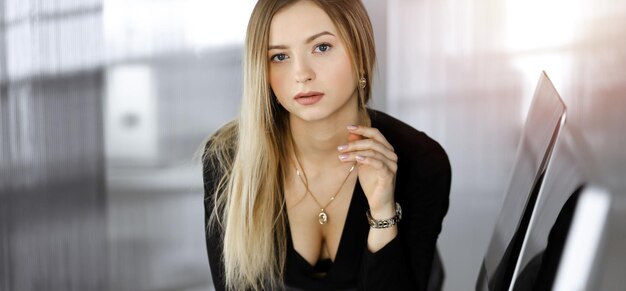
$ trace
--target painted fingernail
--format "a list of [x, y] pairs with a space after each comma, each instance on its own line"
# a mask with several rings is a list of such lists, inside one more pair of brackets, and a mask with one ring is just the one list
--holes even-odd
[[365, 160], [365, 157], [360, 155], [356, 155], [356, 160], [361, 161]]
[[357, 129], [359, 128], [355, 125], [350, 125], [346, 127], [348, 128], [347, 129], [352, 131]]
[[342, 151], [348, 148], [348, 145], [341, 145], [337, 147], [338, 152], [339, 151]]
[[339, 154], [339, 159], [342, 160], [344, 160], [348, 158], [350, 156], [347, 154], [341, 154], [340, 156]]

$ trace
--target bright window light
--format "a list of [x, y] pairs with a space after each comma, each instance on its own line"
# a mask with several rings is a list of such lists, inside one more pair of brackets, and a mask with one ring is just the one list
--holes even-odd
[[243, 45], [248, 19], [257, 0], [210, 1], [204, 0], [103, 0], [103, 24], [104, 36], [107, 47], [108, 58], [114, 60], [137, 56], [148, 56], [169, 51], [196, 50], [239, 44]]
[[567, 100], [567, 93], [561, 90], [568, 87], [564, 82], [570, 78], [568, 74], [571, 70], [572, 57], [568, 52], [568, 48], [573, 46], [579, 37], [579, 25], [582, 20], [583, 0], [528, 0], [524, 1], [508, 0], [506, 4], [506, 24], [504, 32], [505, 38], [504, 49], [514, 55], [511, 65], [520, 71], [524, 80], [524, 90], [520, 113], [522, 124], [526, 117], [532, 99], [533, 93], [541, 72], [545, 71], [563, 97]]

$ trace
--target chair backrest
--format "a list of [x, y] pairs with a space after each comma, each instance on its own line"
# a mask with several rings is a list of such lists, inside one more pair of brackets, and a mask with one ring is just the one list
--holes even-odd
[[565, 120], [566, 107], [547, 75], [542, 71], [527, 117], [519, 144], [515, 164], [505, 199], [486, 253], [484, 258], [476, 285], [476, 290], [482, 291], [487, 290], [493, 291], [509, 289], [510, 284], [531, 215], [547, 165], [551, 153]]

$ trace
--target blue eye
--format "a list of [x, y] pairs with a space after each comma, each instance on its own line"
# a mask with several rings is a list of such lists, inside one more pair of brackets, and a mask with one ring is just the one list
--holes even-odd
[[289, 58], [287, 56], [287, 55], [282, 53], [271, 56], [271, 61], [274, 62], [282, 62]]
[[325, 53], [329, 51], [330, 50], [332, 46], [331, 45], [326, 43], [322, 43], [322, 44], [317, 45], [315, 49], [315, 52], [321, 53]]

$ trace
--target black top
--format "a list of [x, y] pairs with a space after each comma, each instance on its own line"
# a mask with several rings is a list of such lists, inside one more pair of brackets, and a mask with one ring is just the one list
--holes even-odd
[[[367, 250], [367, 240], [369, 229], [365, 214], [368, 209], [368, 203], [359, 182], [356, 183], [334, 262], [322, 260], [312, 267], [294, 248], [288, 232], [285, 284], [295, 290], [426, 290], [437, 239], [441, 229], [443, 219], [448, 210], [451, 173], [448, 157], [442, 147], [427, 135], [384, 113], [371, 110], [369, 112], [373, 127], [379, 130], [393, 147], [398, 157], [398, 168], [396, 177], [395, 200], [402, 206], [403, 214], [402, 220], [398, 225], [398, 235], [378, 252], [372, 253]], [[206, 235], [209, 262], [216, 290], [224, 290], [221, 238], [223, 234], [217, 226], [214, 231], [208, 231]], [[204, 166], [205, 206], [205, 223], [213, 209], [213, 193], [220, 174], [214, 163], [215, 159], [208, 158]], [[327, 274], [320, 278], [320, 272]]]

